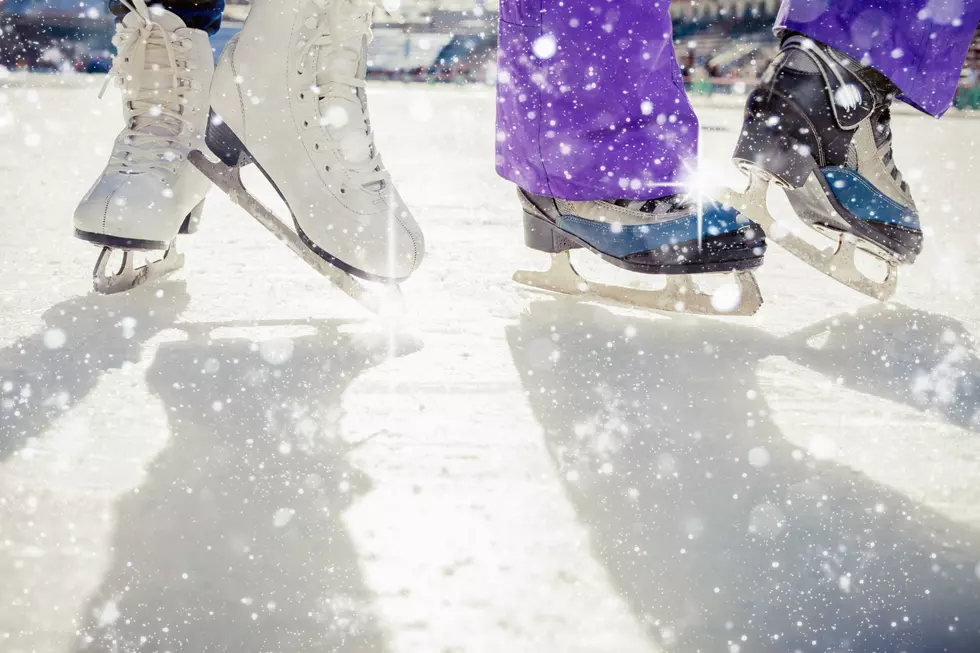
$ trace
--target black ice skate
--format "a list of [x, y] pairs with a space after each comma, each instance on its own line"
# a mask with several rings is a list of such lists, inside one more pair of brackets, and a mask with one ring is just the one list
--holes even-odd
[[[730, 197], [731, 204], [765, 227], [769, 238], [824, 273], [865, 294], [884, 300], [896, 292], [898, 265], [912, 263], [922, 248], [922, 234], [914, 201], [892, 158], [890, 106], [899, 89], [881, 74], [824, 45], [792, 33], [784, 39], [780, 53], [766, 71], [761, 84], [749, 97], [743, 129], [733, 161], [751, 177], [747, 193]], [[765, 202], [770, 181], [784, 188], [792, 207], [802, 221], [835, 241], [836, 249], [827, 253], [783, 229], [775, 228]], [[854, 263], [858, 248], [868, 252], [888, 265], [886, 279], [877, 281], [860, 272]]]
[[[551, 268], [545, 272], [519, 271], [513, 278], [520, 284], [584, 298], [605, 299], [654, 310], [712, 315], [754, 315], [762, 305], [762, 298], [752, 272], [762, 264], [766, 247], [764, 231], [732, 209], [712, 202], [701, 204], [682, 194], [646, 201], [568, 201], [537, 195], [519, 188], [518, 192], [524, 211], [525, 240], [529, 248], [552, 254]], [[643, 274], [666, 275], [666, 286], [659, 291], [589, 282], [578, 274], [571, 262], [570, 252], [576, 249], [588, 250], [617, 267]], [[736, 290], [734, 301], [727, 301], [699, 289], [694, 277], [701, 275], [733, 273]]]

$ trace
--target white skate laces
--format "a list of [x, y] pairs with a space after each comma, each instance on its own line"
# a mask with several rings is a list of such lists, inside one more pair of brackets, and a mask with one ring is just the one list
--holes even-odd
[[[315, 71], [310, 90], [318, 96], [320, 118], [317, 124], [306, 124], [310, 128], [319, 128], [339, 155], [348, 174], [349, 184], [371, 191], [383, 190], [390, 179], [375, 146], [363, 92], [366, 82], [364, 40], [370, 41], [374, 3], [368, 0], [310, 0], [316, 11], [307, 21], [307, 28], [316, 29], [317, 36], [307, 42], [300, 42], [299, 74], [305, 74], [311, 66]], [[323, 145], [318, 143], [315, 147], [319, 150]]]
[[125, 174], [137, 174], [153, 171], [176, 173], [176, 162], [184, 158], [183, 147], [173, 147], [187, 124], [184, 114], [183, 89], [195, 89], [197, 84], [188, 74], [195, 68], [186, 55], [193, 46], [191, 39], [181, 39], [152, 18], [152, 13], [143, 0], [121, 0], [131, 13], [139, 18], [140, 24], [134, 27], [119, 23], [113, 41], [118, 53], [109, 76], [100, 93], [101, 98], [112, 79], [116, 78], [123, 89], [127, 127], [115, 146], [107, 171]]

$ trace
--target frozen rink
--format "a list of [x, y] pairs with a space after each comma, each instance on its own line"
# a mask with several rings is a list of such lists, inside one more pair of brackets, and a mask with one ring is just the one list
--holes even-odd
[[[546, 257], [525, 250], [514, 190], [493, 174], [493, 98], [491, 89], [374, 85], [371, 112], [387, 167], [427, 233], [429, 252], [424, 266], [404, 287], [409, 314], [389, 329], [321, 279], [220, 193], [211, 193], [200, 233], [180, 241], [188, 265], [169, 281], [122, 296], [100, 298], [89, 293], [97, 249], [71, 237], [72, 210], [104, 164], [121, 119], [116, 94], [97, 100], [100, 79], [19, 78], [0, 92], [0, 513], [0, 652], [467, 653], [924, 653], [980, 651], [980, 349], [980, 224], [975, 213], [980, 182], [980, 121], [953, 116], [940, 122], [903, 112], [895, 118], [896, 160], [912, 185], [927, 228], [926, 252], [903, 277], [894, 303], [881, 306], [822, 276], [773, 246], [758, 277], [767, 303], [753, 319], [697, 319], [579, 303], [518, 288], [509, 280], [516, 268], [545, 265]], [[741, 122], [741, 109], [701, 103], [705, 160], [733, 186], [743, 179], [728, 163]]]

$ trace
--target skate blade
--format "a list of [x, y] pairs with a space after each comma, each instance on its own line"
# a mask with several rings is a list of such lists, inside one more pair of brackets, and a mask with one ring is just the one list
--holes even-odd
[[[125, 292], [160, 279], [183, 267], [184, 263], [184, 255], [178, 252], [175, 240], [166, 251], [160, 260], [150, 261], [139, 267], [134, 264], [134, 252], [104, 247], [97, 260], [93, 274], [93, 288], [98, 294], [109, 295]], [[117, 251], [122, 254], [122, 262], [113, 273], [110, 267], [112, 256]]]
[[[845, 233], [813, 229], [818, 233], [836, 243], [832, 249], [824, 250], [816, 247], [778, 223], [768, 210], [767, 194], [770, 180], [756, 171], [749, 171], [750, 181], [747, 190], [742, 193], [729, 189], [725, 192], [723, 202], [737, 210], [745, 216], [760, 225], [767, 234], [767, 238], [812, 267], [841, 283], [863, 294], [881, 301], [886, 301], [895, 295], [898, 282], [898, 264], [885, 255], [879, 248]], [[859, 251], [866, 252], [886, 265], [887, 269], [885, 278], [881, 282], [871, 278], [857, 269], [856, 260]]]
[[239, 168], [233, 168], [220, 162], [212, 162], [200, 151], [195, 150], [189, 154], [189, 160], [236, 204], [240, 206], [309, 266], [325, 277], [336, 287], [369, 310], [380, 315], [394, 315], [400, 313], [403, 307], [403, 300], [400, 289], [394, 285], [382, 285], [377, 289], [370, 289], [347, 273], [324, 260], [306, 246], [295, 232], [285, 224], [269, 209], [250, 194], [242, 183]]
[[629, 306], [665, 312], [713, 316], [750, 316], [756, 314], [763, 304], [761, 292], [753, 273], [749, 271], [734, 272], [735, 286], [710, 294], [699, 290], [692, 275], [665, 275], [666, 287], [659, 290], [649, 290], [589, 282], [578, 273], [571, 262], [570, 251], [552, 254], [550, 269], [546, 271], [518, 271], [513, 278], [515, 282], [529, 287], [579, 298], [585, 301], [611, 301]]

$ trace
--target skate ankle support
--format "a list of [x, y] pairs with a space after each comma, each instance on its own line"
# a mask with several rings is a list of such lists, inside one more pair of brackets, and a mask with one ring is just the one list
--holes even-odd
[[[765, 171], [784, 185], [794, 188], [802, 187], [813, 170], [823, 163], [823, 153], [815, 126], [793, 102], [779, 93], [768, 89], [761, 89], [752, 93], [747, 104], [745, 120], [733, 158], [738, 165], [747, 164]], [[842, 156], [847, 156], [845, 143]]]

